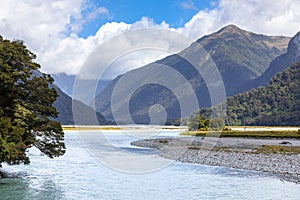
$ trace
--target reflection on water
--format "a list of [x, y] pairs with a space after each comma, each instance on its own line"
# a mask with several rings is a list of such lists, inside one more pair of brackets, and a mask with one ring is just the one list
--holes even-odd
[[[0, 200], [17, 199], [84, 199], [300, 199], [300, 186], [293, 183], [283, 182], [267, 173], [253, 172], [242, 170], [236, 170], [223, 167], [217, 167], [205, 166], [194, 164], [186, 164], [175, 162], [163, 169], [153, 173], [137, 174], [124, 173], [116, 171], [104, 166], [93, 158], [84, 147], [76, 133], [71, 131], [66, 133], [66, 137], [67, 153], [63, 157], [52, 160], [42, 156], [38, 151], [31, 150], [31, 164], [27, 166], [4, 166], [10, 178], [0, 180]], [[122, 135], [113, 135], [115, 145], [118, 145], [125, 150], [143, 154], [152, 154], [156, 152], [150, 149], [131, 148], [127, 139], [121, 139]]]

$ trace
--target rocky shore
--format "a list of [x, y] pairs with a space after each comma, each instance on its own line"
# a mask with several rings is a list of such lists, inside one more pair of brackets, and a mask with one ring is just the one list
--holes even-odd
[[189, 137], [183, 138], [169, 138], [145, 140], [136, 141], [132, 143], [132, 145], [151, 148], [158, 149], [160, 156], [181, 162], [194, 163], [215, 166], [222, 166], [240, 169], [252, 170], [272, 173], [277, 176], [282, 180], [300, 184], [300, 154], [296, 153], [272, 153], [264, 152], [262, 153], [256, 150], [265, 145], [272, 145], [281, 147], [300, 147], [300, 141], [291, 139], [287, 140], [269, 139], [252, 139], [230, 138], [218, 138], [208, 141], [203, 138], [195, 137]]

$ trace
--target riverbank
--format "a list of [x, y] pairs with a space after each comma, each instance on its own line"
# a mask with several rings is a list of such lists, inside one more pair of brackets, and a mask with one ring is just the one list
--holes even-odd
[[173, 130], [180, 130], [184, 132], [186, 132], [188, 128], [185, 126], [169, 126], [151, 125], [103, 125], [105, 126], [99, 125], [62, 125], [63, 130], [66, 131], [77, 131], [102, 130], [106, 131], [107, 130], [146, 130], [155, 129], [162, 130], [160, 129]]
[[240, 169], [260, 171], [271, 173], [277, 176], [282, 180], [288, 181], [300, 184], [300, 141], [295, 139], [265, 139], [243, 138], [212, 138], [190, 137], [180, 137], [176, 138], [168, 138], [134, 141], [132, 145], [157, 149], [159, 150], [159, 155], [165, 158], [188, 163], [195, 163], [214, 166], [222, 166]]
[[237, 126], [228, 126], [225, 130], [220, 132], [218, 131], [199, 131], [201, 130], [193, 131], [186, 131], [181, 133], [181, 135], [186, 136], [193, 136], [204, 137], [208, 136], [227, 137], [237, 137], [242, 138], [240, 137], [249, 138], [275, 138], [279, 139], [286, 138], [295, 138], [299, 139], [300, 137], [300, 127], [274, 127], [252, 126], [254, 127], [248, 126], [241, 127]]

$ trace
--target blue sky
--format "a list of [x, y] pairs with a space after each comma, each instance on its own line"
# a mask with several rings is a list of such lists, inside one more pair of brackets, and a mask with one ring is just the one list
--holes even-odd
[[160, 24], [163, 20], [173, 28], [177, 28], [182, 26], [192, 18], [199, 10], [208, 9], [212, 9], [214, 4], [215, 0], [199, 0], [195, 1], [189, 0], [181, 1], [183, 0], [92, 0], [91, 2], [94, 6], [99, 7], [103, 7], [108, 8], [109, 14], [104, 16], [99, 16], [95, 19], [87, 24], [85, 24], [82, 31], [78, 35], [82, 37], [86, 37], [96, 33], [99, 28], [104, 24], [108, 22], [124, 22], [128, 24], [131, 24], [139, 20], [143, 17], [151, 18], [156, 24]]
[[[42, 0], [0, 0], [0, 35], [10, 40], [17, 39], [23, 40], [28, 48], [37, 55], [37, 62], [41, 64], [43, 72], [54, 74], [64, 73], [70, 75], [77, 75], [90, 54], [100, 45], [114, 36], [138, 28], [154, 27], [176, 32], [194, 41], [206, 35], [217, 31], [228, 24], [234, 24], [242, 29], [261, 34], [270, 35], [281, 35], [293, 37], [300, 29], [300, 0], [294, 0]], [[156, 56], [143, 56], [143, 60], [139, 60], [140, 56], [136, 56], [136, 62], [135, 67], [139, 67], [148, 62], [153, 62]], [[132, 44], [136, 45], [146, 37], [141, 34], [140, 38], [136, 38]], [[123, 69], [115, 73], [124, 73], [124, 71], [132, 69], [132, 63]], [[165, 49], [167, 53], [171, 49]]]

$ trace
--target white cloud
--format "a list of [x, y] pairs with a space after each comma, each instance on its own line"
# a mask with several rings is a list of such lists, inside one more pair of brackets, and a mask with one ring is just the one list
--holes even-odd
[[76, 18], [74, 18], [75, 22], [71, 23], [71, 32], [76, 32], [76, 33], [80, 32], [83, 28], [84, 25], [100, 17], [110, 19], [111, 17], [111, 15], [108, 9], [104, 7], [96, 7], [92, 5], [88, 4], [82, 9], [82, 13], [84, 13], [84, 14]]
[[116, 24], [112, 23], [100, 28], [97, 34], [86, 39], [77, 37], [77, 34], [81, 29], [84, 24], [96, 18], [101, 15], [105, 16], [109, 16], [109, 11], [104, 7], [96, 7], [89, 4], [89, 1], [83, 0], [62, 1], [60, 0], [29, 1], [25, 0], [9, 0], [11, 1], [0, 0], [0, 32], [3, 37], [10, 39], [22, 39], [30, 50], [37, 54], [37, 60], [42, 66], [42, 70], [48, 73], [54, 73], [65, 72], [68, 74], [76, 74], [89, 53], [95, 48], [100, 41], [106, 38], [105, 34], [109, 35], [117, 32], [124, 27], [123, 23], [118, 24], [118, 28], [115, 28]]
[[188, 0], [184, 1], [180, 3], [180, 7], [185, 10], [197, 10], [197, 8], [192, 0]]
[[[174, 31], [168, 31], [170, 30], [155, 27], [149, 28], [139, 28], [145, 26], [144, 23], [132, 24], [131, 30], [105, 41], [100, 45], [91, 53], [79, 72], [80, 79], [99, 79], [102, 73], [106, 71], [104, 79], [110, 79], [131, 69], [134, 69], [145, 65], [149, 63], [162, 58], [168, 55], [176, 53], [192, 43], [192, 40]], [[163, 23], [162, 26], [166, 26]]]
[[16, 39], [20, 38], [25, 40], [28, 45], [32, 49], [38, 51], [43, 48], [46, 43], [53, 38], [62, 38], [69, 27], [71, 16], [76, 17], [80, 16], [80, 9], [76, 9], [81, 6], [82, 6], [83, 2], [82, 0], [75, 0], [70, 3], [67, 1], [25, 1], [11, 0], [9, 1], [1, 0], [0, 15], [0, 26], [1, 34], [5, 37]]
[[193, 16], [191, 20], [184, 25], [184, 27], [180, 28], [177, 29], [178, 32], [188, 36], [194, 39], [197, 39], [202, 36], [218, 29], [216, 25], [216, 22], [218, 18], [219, 13], [216, 9], [214, 10], [208, 10], [200, 11], [194, 16]]
[[[166, 29], [174, 30], [195, 40], [206, 34], [211, 33], [230, 23], [232, 23], [242, 28], [253, 32], [271, 35], [282, 35], [293, 36], [299, 30], [300, 24], [300, 0], [245, 0], [241, 2], [240, 0], [221, 0], [214, 4], [214, 8], [210, 10], [207, 9], [201, 10], [188, 22], [184, 26], [177, 29], [172, 28], [164, 21], [160, 24], [156, 24], [149, 18], [143, 17], [138, 21], [132, 24], [127, 24], [123, 22], [115, 22], [107, 23], [100, 27], [96, 34], [92, 35], [87, 38], [79, 38], [78, 33], [85, 24], [99, 17], [106, 17], [110, 18], [110, 12], [104, 7], [96, 7], [90, 4], [88, 0], [49, 0], [39, 1], [17, 0], [0, 0], [0, 34], [4, 37], [10, 39], [20, 39], [24, 40], [26, 45], [38, 56], [38, 61], [42, 66], [43, 71], [49, 73], [57, 73], [64, 72], [68, 74], [76, 74], [90, 53], [100, 44], [117, 34], [127, 30], [146, 27], [160, 27]], [[127, 63], [124, 68], [120, 69], [119, 73], [136, 67], [150, 61], [157, 58], [155, 55], [146, 59], [139, 60], [133, 62], [128, 60], [123, 59], [124, 63]], [[183, 2], [182, 6], [186, 8], [193, 8], [193, 2], [189, 0]], [[140, 37], [135, 42], [137, 43], [146, 38]], [[132, 60], [133, 56], [128, 57]]]
[[[53, 43], [48, 45], [45, 51], [40, 52], [40, 60], [43, 65], [43, 70], [49, 73], [58, 73], [65, 72], [68, 74], [77, 74], [78, 72], [90, 53], [99, 45], [108, 40], [114, 36], [128, 30], [132, 29], [136, 29], [146, 27], [159, 27], [168, 28], [168, 26], [164, 21], [159, 25], [155, 24], [152, 19], [144, 17], [139, 21], [138, 21], [133, 24], [127, 24], [123, 22], [118, 23], [116, 22], [107, 23], [100, 27], [96, 34], [89, 37], [85, 39], [78, 37], [75, 33], [66, 38], [60, 39]], [[136, 38], [136, 40], [130, 42], [138, 43], [143, 40], [145, 36], [141, 36], [140, 38]], [[141, 60], [139, 66], [143, 66], [144, 62]], [[120, 67], [120, 72], [123, 73], [125, 72]], [[136, 68], [136, 66], [132, 66], [132, 68]], [[114, 47], [118, 49], [118, 46]]]
[[269, 35], [278, 35], [293, 36], [299, 31], [300, 25], [300, 0], [246, 0], [242, 1], [238, 0], [220, 0], [211, 11], [207, 9], [199, 11], [184, 27], [177, 29], [182, 33], [196, 39], [204, 35], [215, 31], [228, 24], [234, 24], [244, 29], [254, 32]]

